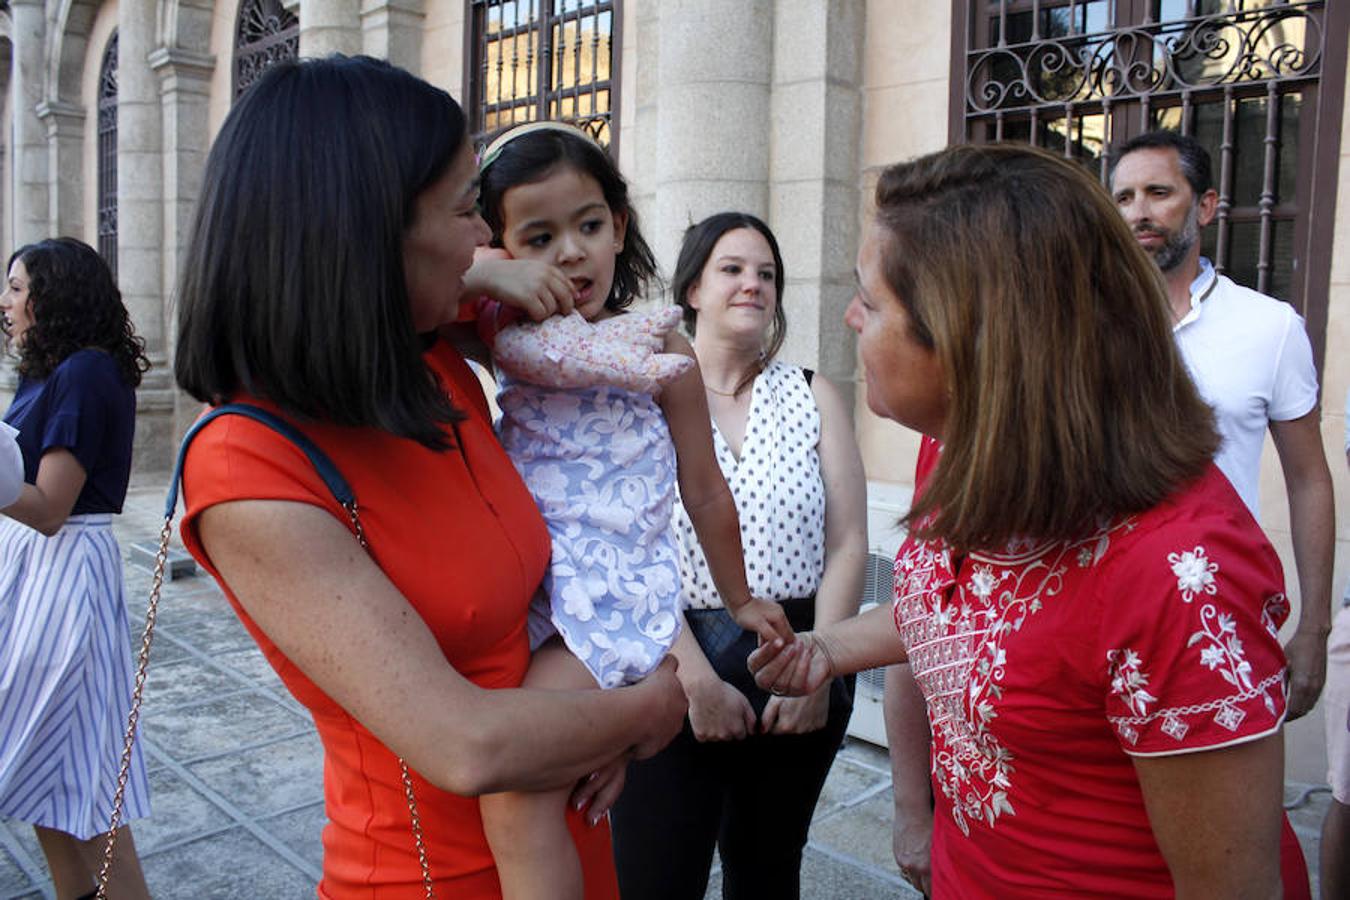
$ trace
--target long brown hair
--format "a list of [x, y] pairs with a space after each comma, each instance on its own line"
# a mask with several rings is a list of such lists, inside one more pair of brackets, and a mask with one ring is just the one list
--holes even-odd
[[935, 351], [950, 393], [941, 460], [906, 521], [922, 536], [941, 537], [960, 549], [993, 549], [1014, 538], [1065, 539], [1086, 536], [1109, 519], [1148, 509], [1203, 471], [1219, 444], [1211, 411], [1199, 396], [1174, 345], [1164, 283], [1100, 185], [1076, 164], [1024, 145], [959, 146], [886, 169], [877, 184], [876, 220], [890, 235], [883, 252], [884, 277], [909, 314], [916, 336]]

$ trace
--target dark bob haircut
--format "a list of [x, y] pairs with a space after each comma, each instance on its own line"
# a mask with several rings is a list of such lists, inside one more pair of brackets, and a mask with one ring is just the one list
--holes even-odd
[[[695, 334], [698, 313], [688, 302], [689, 291], [696, 285], [709, 258], [717, 243], [726, 233], [743, 228], [753, 229], [762, 235], [770, 247], [775, 266], [776, 299], [774, 316], [763, 351], [762, 361], [765, 365], [776, 356], [786, 338], [786, 321], [783, 300], [785, 285], [784, 266], [778, 242], [768, 225], [756, 216], [740, 212], [721, 212], [708, 217], [686, 229], [671, 283], [672, 298], [682, 309], [685, 328], [691, 336]], [[753, 380], [753, 372], [745, 384], [737, 386], [737, 393]]]
[[627, 183], [606, 151], [594, 141], [569, 131], [546, 129], [520, 135], [506, 143], [482, 170], [480, 183], [482, 215], [493, 232], [493, 245], [500, 248], [503, 230], [502, 205], [504, 194], [511, 187], [543, 180], [564, 166], [591, 177], [597, 182], [612, 213], [627, 215], [627, 228], [623, 249], [616, 258], [613, 285], [604, 307], [613, 311], [624, 309], [647, 291], [648, 286], [657, 280], [657, 267], [652, 251], [640, 231], [637, 215], [630, 202]]
[[201, 198], [180, 284], [175, 372], [178, 383], [198, 400], [218, 404], [239, 390], [270, 400], [292, 417], [346, 426], [375, 427], [439, 450], [450, 444], [443, 426], [462, 418], [421, 358], [425, 344], [414, 328], [403, 268], [403, 238], [413, 219], [416, 196], [444, 173], [465, 141], [465, 118], [450, 95], [385, 62], [366, 57], [282, 62], [268, 70], [234, 105], [208, 157]]
[[23, 246], [8, 259], [7, 272], [17, 260], [23, 264], [29, 277], [28, 300], [32, 322], [19, 349], [18, 374], [35, 379], [47, 378], [68, 356], [82, 349], [97, 348], [113, 356], [124, 381], [131, 387], [139, 386], [143, 373], [150, 368], [143, 339], [137, 336], [108, 265], [92, 247], [76, 239], [61, 237]]
[[1211, 156], [1203, 145], [1193, 137], [1169, 130], [1156, 130], [1138, 135], [1116, 148], [1110, 153], [1109, 161], [1112, 178], [1121, 159], [1133, 152], [1148, 149], [1172, 149], [1178, 154], [1182, 172], [1197, 199], [1213, 187]]

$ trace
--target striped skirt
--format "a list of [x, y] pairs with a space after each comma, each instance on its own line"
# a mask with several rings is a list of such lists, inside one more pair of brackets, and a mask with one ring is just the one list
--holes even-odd
[[[85, 840], [108, 829], [133, 681], [120, 554], [108, 514], [73, 515], [56, 535], [49, 537], [11, 519], [0, 516], [0, 815], [59, 830]], [[122, 821], [149, 815], [149, 793], [140, 741], [136, 742]]]

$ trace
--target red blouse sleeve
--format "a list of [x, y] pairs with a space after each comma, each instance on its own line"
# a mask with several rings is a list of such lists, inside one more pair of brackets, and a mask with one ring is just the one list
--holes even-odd
[[1152, 756], [1207, 750], [1256, 739], [1278, 730], [1285, 715], [1284, 658], [1277, 631], [1289, 612], [1279, 559], [1254, 523], [1229, 516], [1180, 517], [1162, 525], [1122, 551], [1121, 557], [1100, 573], [1099, 598], [1102, 602], [1098, 649], [1107, 717], [1123, 750], [1131, 755]]

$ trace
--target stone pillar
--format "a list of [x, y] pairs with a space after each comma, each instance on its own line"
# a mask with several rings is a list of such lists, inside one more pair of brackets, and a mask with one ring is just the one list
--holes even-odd
[[38, 106], [36, 113], [45, 126], [48, 145], [48, 170], [53, 176], [49, 182], [49, 217], [53, 234], [83, 238], [85, 231], [83, 220], [83, 141], [86, 115], [82, 108], [58, 101], [45, 101]]
[[121, 4], [119, 11], [118, 118], [118, 282], [138, 335], [144, 338], [152, 367], [138, 391], [138, 417], [134, 464], [143, 470], [168, 467], [173, 395], [165, 339], [164, 249], [165, 239], [160, 82], [147, 60], [156, 44], [156, 4], [147, 0], [130, 0]]
[[421, 75], [423, 26], [426, 18], [423, 0], [362, 0], [360, 11], [364, 53], [390, 62], [415, 74]]
[[858, 176], [862, 122], [862, 54], [866, 0], [778, 0], [774, 31], [769, 220], [779, 240], [788, 277], [786, 288], [789, 327], [783, 357], [819, 369], [848, 394], [856, 377], [856, 355], [853, 334], [841, 321], [852, 294], [859, 216]]
[[[772, 59], [776, 4], [770, 0], [663, 0], [660, 6], [655, 157], [655, 213], [644, 229], [664, 273], [671, 273], [683, 231], [690, 224], [711, 213], [734, 208], [764, 216], [768, 213], [769, 142]], [[716, 109], [719, 126], [716, 133], [709, 133], [709, 112]]]
[[299, 43], [299, 53], [301, 57], [321, 57], [336, 53], [351, 55], [362, 53], [363, 44], [361, 16], [361, 0], [300, 0], [299, 9], [300, 28]]
[[12, 133], [11, 152], [13, 217], [10, 231], [15, 247], [51, 236], [48, 175], [49, 157], [45, 126], [36, 113], [43, 96], [44, 52], [47, 43], [43, 0], [13, 0], [9, 7], [12, 19], [13, 63], [10, 85]]
[[[209, 147], [208, 111], [211, 80], [216, 64], [215, 57], [175, 47], [160, 47], [151, 53], [147, 61], [159, 79], [163, 144], [162, 165], [163, 199], [162, 212], [166, 238], [163, 250], [160, 293], [166, 298], [174, 297], [191, 233]], [[189, 398], [187, 403], [175, 403], [165, 450], [172, 452], [173, 442], [199, 410], [199, 404]], [[165, 308], [165, 354], [170, 366], [175, 356], [175, 324], [171, 308]]]

